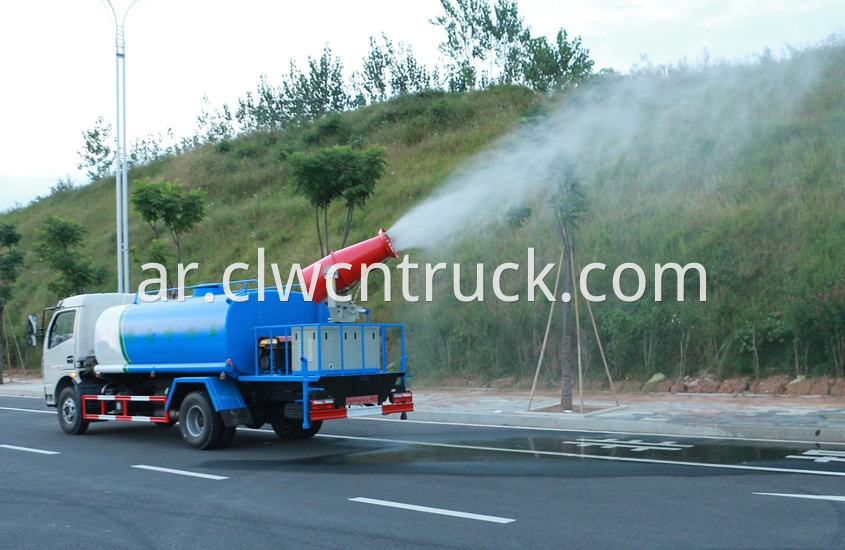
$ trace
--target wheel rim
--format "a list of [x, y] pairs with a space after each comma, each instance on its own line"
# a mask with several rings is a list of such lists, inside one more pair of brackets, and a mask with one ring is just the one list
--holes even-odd
[[77, 411], [75, 402], [72, 398], [68, 398], [63, 402], [61, 410], [62, 414], [62, 418], [65, 423], [72, 424], [76, 421]]
[[185, 428], [192, 437], [198, 437], [202, 434], [205, 422], [205, 419], [201, 409], [199, 406], [192, 406], [187, 412], [185, 420]]

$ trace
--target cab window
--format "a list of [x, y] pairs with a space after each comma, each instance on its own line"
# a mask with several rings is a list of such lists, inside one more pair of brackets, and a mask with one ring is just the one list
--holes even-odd
[[54, 318], [50, 328], [49, 339], [49, 348], [52, 348], [68, 340], [73, 337], [75, 320], [75, 310], [59, 312]]

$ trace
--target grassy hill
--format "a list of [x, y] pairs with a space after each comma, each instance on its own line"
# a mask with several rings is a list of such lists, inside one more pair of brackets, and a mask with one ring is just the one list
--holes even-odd
[[[257, 247], [265, 247], [266, 263], [276, 262], [284, 273], [291, 262], [306, 264], [320, 258], [311, 206], [293, 188], [284, 159], [290, 152], [350, 143], [383, 145], [386, 149], [387, 170], [365, 208], [356, 209], [349, 244], [373, 236], [380, 227], [387, 227], [412, 205], [437, 187], [462, 161], [508, 131], [541, 99], [524, 88], [499, 88], [463, 95], [452, 95], [434, 91], [419, 95], [400, 97], [386, 103], [329, 117], [308, 127], [245, 135], [231, 141], [204, 145], [185, 154], [130, 171], [130, 183], [145, 177], [181, 182], [187, 187], [204, 189], [207, 201], [207, 218], [183, 240], [183, 263], [199, 262], [199, 269], [189, 275], [189, 283], [219, 281], [227, 265], [238, 261], [255, 264]], [[114, 179], [105, 179], [71, 190], [55, 193], [22, 208], [0, 215], [2, 222], [14, 224], [23, 236], [21, 247], [26, 253], [25, 268], [15, 287], [15, 296], [6, 309], [11, 330], [20, 336], [25, 316], [55, 304], [61, 297], [48, 292], [45, 283], [52, 275], [33, 250], [39, 225], [48, 214], [80, 222], [86, 230], [84, 253], [108, 269], [107, 282], [88, 291], [112, 292], [116, 287], [115, 246]], [[154, 235], [130, 205], [131, 285], [136, 288], [145, 277], [139, 266], [146, 261], [144, 250]], [[337, 248], [345, 219], [345, 209], [339, 204], [332, 208], [332, 245]], [[38, 364], [33, 352], [29, 353], [28, 364]], [[254, 270], [243, 277], [256, 277]]]
[[[502, 205], [487, 207], [483, 221], [470, 207], [459, 241], [412, 252], [414, 262], [456, 262], [464, 266], [466, 294], [474, 283], [474, 263], [485, 262], [486, 301], [464, 304], [451, 297], [451, 276], [439, 279], [434, 303], [371, 302], [375, 319], [408, 323], [410, 366], [421, 377], [471, 376], [483, 379], [532, 376], [548, 313], [547, 302], [499, 302], [489, 294], [492, 271], [501, 261], [525, 262], [527, 247], [535, 247], [538, 264], [557, 261], [560, 247], [548, 202], [548, 181], [560, 159], [553, 153], [560, 147], [584, 188], [589, 204], [576, 235], [578, 261], [606, 263], [608, 270], [590, 275], [590, 287], [608, 294], [607, 301], [593, 305], [605, 349], [617, 377], [647, 378], [659, 370], [674, 377], [703, 372], [719, 377], [779, 373], [841, 376], [845, 339], [845, 171], [845, 48], [835, 44], [795, 54], [787, 60], [763, 59], [754, 64], [670, 69], [606, 80], [564, 97], [562, 105], [521, 88], [497, 88], [466, 94], [424, 93], [329, 117], [305, 128], [246, 135], [133, 170], [129, 177], [175, 180], [207, 192], [208, 218], [184, 240], [183, 261], [200, 263], [190, 282], [218, 280], [230, 262], [255, 263], [256, 247], [265, 247], [268, 263], [309, 263], [319, 256], [311, 207], [293, 189], [284, 159], [290, 152], [350, 143], [383, 145], [387, 150], [387, 172], [366, 207], [356, 211], [350, 243], [372, 236], [379, 227], [389, 227], [443, 185], [460, 188], [464, 172], [482, 172], [480, 193]], [[113, 290], [115, 241], [113, 179], [51, 196], [0, 218], [19, 227], [27, 253], [26, 268], [7, 311], [17, 333], [24, 315], [56, 302], [44, 286], [49, 274], [32, 251], [36, 227], [47, 214], [77, 220], [87, 228], [86, 253], [111, 270], [106, 284], [92, 291]], [[707, 302], [696, 301], [698, 281], [686, 281], [687, 301], [653, 301], [653, 263], [701, 263], [707, 270]], [[645, 298], [631, 304], [612, 296], [610, 279], [616, 266], [631, 261], [645, 268], [648, 283]], [[130, 217], [134, 286], [142, 279], [139, 268], [152, 233], [133, 210]], [[600, 376], [598, 352], [583, 305], [580, 310], [588, 376]], [[508, 226], [503, 210], [512, 203], [528, 206], [532, 213], [521, 228]], [[339, 204], [333, 211], [332, 246], [337, 248], [345, 214]], [[525, 292], [525, 270], [503, 283], [509, 293]], [[555, 328], [546, 357], [558, 355], [559, 328]], [[448, 212], [434, 213], [427, 226], [445, 222]], [[663, 295], [674, 296], [674, 287], [666, 284]], [[621, 285], [633, 294], [631, 279]], [[553, 367], [543, 376], [556, 378]]]

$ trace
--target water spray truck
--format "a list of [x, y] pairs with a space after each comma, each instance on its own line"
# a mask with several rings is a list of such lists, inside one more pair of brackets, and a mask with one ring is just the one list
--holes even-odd
[[316, 282], [310, 289], [266, 288], [261, 301], [257, 281], [241, 281], [224, 290], [223, 284], [194, 285], [190, 297], [147, 302], [135, 294], [113, 293], [75, 295], [42, 312], [42, 325], [48, 311], [54, 312], [45, 330], [39, 330], [35, 316], [28, 317], [33, 334], [43, 336], [42, 366], [46, 404], [57, 407], [59, 425], [68, 434], [83, 434], [92, 422], [111, 421], [147, 422], [164, 427], [178, 422], [181, 435], [190, 447], [203, 450], [228, 446], [238, 425], [259, 428], [268, 422], [281, 439], [295, 439], [315, 436], [325, 420], [367, 415], [402, 414], [413, 410], [412, 394], [405, 389], [406, 362], [404, 325], [369, 322], [369, 312], [350, 302], [331, 298], [343, 296], [361, 277], [362, 268], [398, 255], [384, 229], [376, 236], [333, 253], [303, 270], [303, 284], [308, 285], [314, 275]]

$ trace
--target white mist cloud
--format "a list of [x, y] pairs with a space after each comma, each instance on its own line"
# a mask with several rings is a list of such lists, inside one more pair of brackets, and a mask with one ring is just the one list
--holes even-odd
[[[442, 189], [412, 209], [388, 231], [398, 249], [437, 247], [468, 233], [482, 231], [494, 223], [504, 221], [508, 208], [544, 195], [566, 165], [571, 165], [580, 179], [588, 185], [609, 174], [619, 162], [635, 160], [647, 170], [658, 169], [665, 158], [672, 157], [679, 170], [651, 180], [652, 189], [637, 188], [636, 194], [659, 193], [679, 182], [701, 177], [709, 167], [734, 162], [758, 125], [770, 116], [787, 114], [817, 80], [819, 55], [801, 55], [799, 59], [777, 62], [770, 61], [745, 66], [724, 64], [701, 69], [687, 68], [609, 80], [574, 93], [547, 118], [510, 135], [476, 158], [446, 182]], [[703, 179], [692, 183], [700, 187], [709, 184]]]

